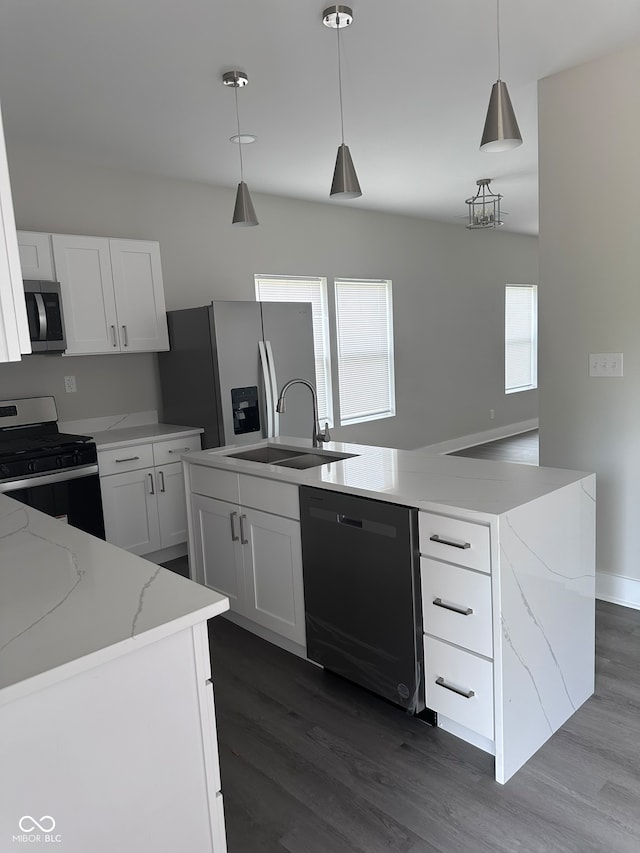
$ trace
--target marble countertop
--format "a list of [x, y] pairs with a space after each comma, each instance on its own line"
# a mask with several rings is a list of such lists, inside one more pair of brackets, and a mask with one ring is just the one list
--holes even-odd
[[0, 704], [13, 700], [224, 612], [230, 606], [226, 597], [0, 494]]
[[563, 469], [431, 454], [425, 451], [413, 451], [332, 441], [322, 446], [321, 450], [356, 454], [351, 458], [309, 469], [301, 470], [231, 458], [228, 454], [268, 444], [297, 449], [312, 450], [310, 439], [280, 437], [241, 446], [229, 446], [185, 454], [183, 458], [188, 462], [290, 483], [328, 489], [425, 509], [441, 510], [443, 505], [474, 512], [494, 515], [503, 513], [586, 477], [588, 473]]
[[203, 428], [158, 423], [110, 429], [92, 433], [93, 438], [99, 451], [109, 448], [146, 443], [152, 441], [166, 440], [200, 434], [204, 432]]

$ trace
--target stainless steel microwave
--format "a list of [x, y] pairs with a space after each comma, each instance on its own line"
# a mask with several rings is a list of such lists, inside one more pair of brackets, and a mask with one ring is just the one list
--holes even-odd
[[25, 280], [24, 285], [28, 322], [32, 349], [33, 353], [42, 352], [63, 352], [66, 348], [66, 343], [60, 286], [58, 282], [47, 281]]

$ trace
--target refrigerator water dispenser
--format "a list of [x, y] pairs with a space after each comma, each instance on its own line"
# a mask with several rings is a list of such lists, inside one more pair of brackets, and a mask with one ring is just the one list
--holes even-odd
[[231, 395], [234, 435], [243, 434], [253, 432], [259, 432], [261, 428], [260, 421], [258, 398], [258, 390], [257, 386], [249, 386], [240, 388], [231, 388]]

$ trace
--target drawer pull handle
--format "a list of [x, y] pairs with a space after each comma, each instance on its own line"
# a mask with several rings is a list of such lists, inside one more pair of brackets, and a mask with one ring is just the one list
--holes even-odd
[[235, 524], [235, 520], [238, 516], [238, 513], [234, 511], [230, 513], [231, 535], [232, 541], [239, 541], [240, 537], [236, 533]]
[[433, 600], [433, 605], [466, 616], [473, 614], [473, 609], [469, 607], [465, 608], [454, 605], [444, 603], [441, 598], [438, 597]]
[[129, 457], [118, 459], [114, 459], [115, 463], [123, 463], [128, 462], [137, 461], [141, 458], [138, 456], [131, 456], [133, 457]]
[[178, 453], [185, 452], [191, 450], [191, 448], [189, 447], [182, 447], [184, 448], [172, 449], [168, 449], [167, 453]]
[[438, 534], [433, 534], [435, 535], [430, 536], [430, 541], [436, 542], [442, 544], [447, 545], [461, 549], [468, 549], [471, 547], [471, 543], [441, 538]]
[[435, 683], [440, 686], [445, 688], [467, 699], [471, 698], [475, 696], [475, 692], [472, 690], [465, 691], [453, 686], [446, 683], [443, 677], [437, 678]]

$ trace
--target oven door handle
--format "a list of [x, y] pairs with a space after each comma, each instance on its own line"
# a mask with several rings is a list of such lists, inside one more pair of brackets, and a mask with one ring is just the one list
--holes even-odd
[[8, 493], [18, 489], [35, 487], [82, 478], [98, 474], [98, 464], [87, 465], [43, 474], [36, 473], [22, 479], [3, 482], [0, 483], [0, 493]]

